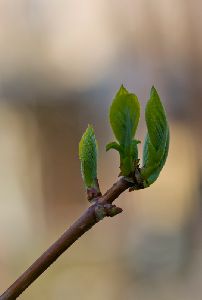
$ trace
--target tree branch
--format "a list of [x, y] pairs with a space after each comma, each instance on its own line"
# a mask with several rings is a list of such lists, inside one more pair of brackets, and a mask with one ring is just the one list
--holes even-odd
[[105, 217], [108, 216], [112, 217], [122, 211], [122, 209], [112, 205], [113, 201], [123, 192], [127, 189], [131, 187], [132, 184], [122, 177], [102, 196], [100, 197], [72, 224], [55, 243], [54, 243], [32, 264], [11, 286], [0, 296], [0, 300], [14, 300], [42, 274], [58, 257], [70, 247], [73, 243], [93, 226]]

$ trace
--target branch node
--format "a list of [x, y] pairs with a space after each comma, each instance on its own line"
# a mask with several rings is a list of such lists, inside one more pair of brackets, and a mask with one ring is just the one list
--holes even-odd
[[95, 212], [96, 220], [97, 222], [101, 221], [104, 217], [112, 217], [122, 212], [122, 208], [120, 208], [114, 205], [108, 203], [103, 205], [101, 204], [97, 204], [95, 207]]
[[118, 214], [119, 214], [123, 211], [122, 208], [118, 207], [115, 205], [110, 204], [106, 204], [105, 207], [106, 213], [107, 211], [107, 216], [109, 217], [113, 217]]
[[138, 165], [135, 170], [134, 173], [131, 174], [130, 177], [124, 177], [126, 181], [129, 181], [127, 182], [131, 183], [131, 187], [129, 187], [129, 192], [136, 190], [145, 189], [143, 180], [141, 176], [141, 170]]

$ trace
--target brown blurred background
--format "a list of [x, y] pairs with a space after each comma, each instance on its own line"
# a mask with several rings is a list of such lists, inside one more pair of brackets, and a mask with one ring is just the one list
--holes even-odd
[[144, 119], [144, 108], [152, 84], [156, 86], [167, 109], [171, 128], [171, 142], [168, 160], [159, 180], [147, 190], [122, 195], [118, 202], [125, 212], [115, 218], [101, 222], [83, 237], [22, 295], [20, 299], [33, 300], [77, 299], [116, 300], [180, 300], [201, 299], [202, 289], [202, 201], [201, 113], [202, 109], [202, 2], [198, 0], [189, 1], [177, 0], [87, 0], [83, 1], [73, 0], [0, 0], [0, 246], [0, 292], [6, 289], [71, 223], [87, 207], [78, 158], [78, 142], [88, 123], [94, 124], [99, 145], [99, 176], [101, 188], [104, 192], [116, 179], [118, 172], [118, 155], [114, 152], [105, 153], [105, 144], [113, 139], [108, 120], [108, 108], [114, 95], [122, 83], [138, 95], [142, 108], [141, 121], [137, 137], [143, 141], [146, 129]]

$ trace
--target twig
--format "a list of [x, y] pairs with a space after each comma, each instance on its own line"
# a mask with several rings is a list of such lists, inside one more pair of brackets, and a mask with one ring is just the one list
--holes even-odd
[[54, 243], [32, 264], [11, 286], [0, 296], [0, 300], [14, 300], [42, 274], [60, 255], [70, 247], [73, 243], [93, 226], [105, 217], [108, 216], [112, 217], [122, 211], [122, 209], [112, 205], [113, 201], [123, 192], [127, 189], [133, 185], [122, 177], [102, 196], [100, 197], [72, 224], [55, 243]]

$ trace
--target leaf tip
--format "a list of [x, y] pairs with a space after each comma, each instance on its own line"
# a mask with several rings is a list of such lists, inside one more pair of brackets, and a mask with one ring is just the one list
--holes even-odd
[[94, 135], [94, 128], [92, 124], [88, 124], [88, 126], [86, 130], [87, 131], [89, 131], [93, 133]]
[[126, 94], [128, 94], [128, 92], [126, 88], [125, 88], [123, 84], [120, 86], [120, 88], [117, 94], [119, 96]]
[[151, 99], [153, 97], [158, 96], [158, 93], [155, 87], [154, 88], [154, 84], [151, 88], [150, 95]]

